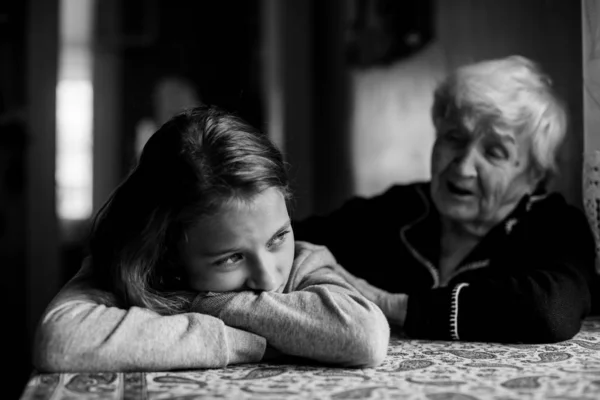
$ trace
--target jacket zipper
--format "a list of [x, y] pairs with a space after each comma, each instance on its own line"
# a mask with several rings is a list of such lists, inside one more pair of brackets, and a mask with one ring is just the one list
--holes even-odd
[[[441, 284], [438, 270], [429, 260], [421, 255], [410, 243], [407, 239], [405, 233], [410, 228], [426, 218], [430, 211], [429, 203], [424, 195], [419, 188], [418, 192], [422, 199], [426, 209], [423, 215], [422, 215], [412, 223], [402, 228], [400, 233], [401, 239], [415, 258], [428, 270], [433, 280], [433, 284], [431, 288], [433, 289], [441, 287]], [[478, 269], [489, 266], [489, 260], [481, 260], [479, 261], [472, 262], [462, 267], [460, 267], [448, 278], [446, 283], [460, 275], [461, 273]]]

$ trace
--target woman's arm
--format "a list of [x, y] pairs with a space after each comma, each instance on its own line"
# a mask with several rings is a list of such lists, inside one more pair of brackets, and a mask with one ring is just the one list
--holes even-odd
[[267, 292], [256, 293], [250, 291], [199, 296], [194, 305], [195, 311], [208, 313], [219, 317], [228, 325], [253, 332], [266, 338], [269, 345], [286, 354], [344, 366], [375, 366], [380, 364], [386, 356], [389, 339], [389, 327], [381, 310], [362, 296], [330, 268], [336, 261], [325, 247], [298, 243], [295, 262], [285, 293]]
[[126, 310], [110, 306], [110, 295], [94, 288], [87, 278], [89, 266], [85, 265], [76, 277], [67, 284], [50, 304], [41, 319], [36, 332], [33, 351], [34, 365], [38, 370], [50, 372], [87, 371], [166, 370], [166, 369], [223, 367], [229, 364], [261, 361], [266, 345], [265, 339], [254, 334], [225, 326], [221, 320], [210, 316], [192, 313], [170, 316], [162, 316], [149, 310], [135, 307]]
[[409, 335], [422, 338], [521, 343], [550, 343], [562, 341], [572, 338], [580, 329], [582, 320], [590, 311], [590, 293], [589, 288], [583, 277], [572, 271], [547, 271], [547, 270], [477, 279], [445, 288], [436, 289], [410, 294], [405, 329]]
[[548, 208], [545, 213], [539, 210], [520, 226], [516, 226], [512, 238], [498, 245], [496, 257], [491, 259], [490, 266], [460, 274], [446, 287], [432, 289], [426, 288], [412, 291], [409, 296], [382, 291], [347, 273], [348, 279], [367, 297], [380, 306], [391, 321], [405, 313], [404, 329], [411, 337], [444, 340], [454, 340], [537, 343], [550, 343], [570, 339], [579, 331], [583, 318], [589, 314], [592, 294], [599, 289], [598, 277], [594, 272], [594, 242], [584, 217], [579, 211], [568, 207]]
[[597, 276], [594, 271], [595, 253], [594, 241], [585, 216], [580, 210], [566, 204], [560, 196], [553, 196], [533, 205], [529, 213], [514, 226], [506, 241], [506, 245], [501, 245], [489, 268], [476, 271], [470, 276], [453, 281], [450, 289], [411, 294], [408, 305], [407, 322], [407, 332], [424, 333], [429, 323], [424, 315], [445, 303], [450, 312], [453, 335], [463, 340], [542, 343], [556, 342], [570, 339], [580, 330], [582, 320], [590, 313], [591, 297], [597, 285]]
[[410, 295], [386, 292], [337, 267], [338, 272], [366, 297], [380, 307], [390, 323], [403, 327], [411, 337], [439, 340], [455, 340], [542, 343], [550, 343], [570, 339], [579, 331], [582, 319], [589, 313], [590, 295], [588, 283], [584, 277], [567, 267], [557, 265], [557, 270], [543, 270], [514, 273], [502, 272], [440, 288], [417, 291]]

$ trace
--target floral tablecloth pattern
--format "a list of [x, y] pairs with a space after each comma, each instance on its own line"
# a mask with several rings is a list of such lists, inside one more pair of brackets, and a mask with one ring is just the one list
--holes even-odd
[[360, 369], [327, 368], [319, 365], [267, 364], [254, 364], [234, 366], [223, 369], [155, 372], [37, 374], [33, 375], [23, 393], [21, 400], [112, 399], [343, 399], [424, 399], [432, 400], [525, 399], [600, 399], [600, 318], [590, 318], [584, 322], [582, 330], [571, 340], [554, 344], [532, 345], [510, 345], [491, 343], [430, 341], [404, 339], [394, 334], [389, 347], [388, 355], [383, 364], [376, 368]]

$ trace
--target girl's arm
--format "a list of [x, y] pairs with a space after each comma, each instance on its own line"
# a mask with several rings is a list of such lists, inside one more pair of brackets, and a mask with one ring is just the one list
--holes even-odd
[[283, 293], [246, 291], [242, 292], [214, 293], [197, 297], [192, 309], [219, 317], [228, 325], [253, 332], [266, 338], [269, 345], [286, 354], [344, 366], [375, 366], [380, 364], [386, 356], [389, 339], [389, 326], [380, 309], [362, 296], [332, 269], [336, 261], [326, 248], [298, 242], [296, 256], [288, 284]]
[[95, 288], [89, 279], [87, 259], [82, 270], [61, 291], [50, 304], [41, 319], [36, 332], [33, 351], [34, 365], [38, 370], [50, 372], [89, 371], [166, 370], [166, 369], [223, 367], [229, 364], [261, 361], [266, 345], [265, 339], [254, 334], [225, 326], [221, 320], [210, 316], [192, 313], [169, 316], [162, 316], [150, 310], [134, 307], [127, 310], [111, 306], [111, 295]]

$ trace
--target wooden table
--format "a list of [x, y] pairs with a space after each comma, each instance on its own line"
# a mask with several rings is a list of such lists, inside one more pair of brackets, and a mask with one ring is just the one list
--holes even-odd
[[78, 373], [33, 375], [23, 393], [21, 400], [112, 399], [385, 399], [467, 400], [472, 399], [600, 399], [600, 317], [586, 320], [580, 333], [570, 340], [561, 343], [542, 345], [507, 345], [492, 343], [454, 342], [407, 340], [394, 335], [390, 344], [388, 356], [380, 367], [368, 369], [350, 369], [328, 368], [317, 365], [267, 364], [249, 364], [217, 370], [168, 371], [147, 373]]

